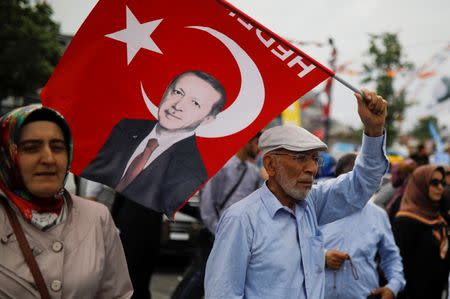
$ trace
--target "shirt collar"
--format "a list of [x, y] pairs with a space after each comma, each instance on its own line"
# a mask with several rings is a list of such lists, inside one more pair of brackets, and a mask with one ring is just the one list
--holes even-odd
[[267, 186], [267, 181], [266, 181], [261, 189], [261, 197], [263, 204], [271, 217], [274, 218], [275, 214], [281, 209], [285, 210], [289, 210], [288, 208], [283, 206], [280, 202], [270, 190]]
[[296, 214], [301, 214], [304, 210], [307, 204], [307, 201], [305, 200], [300, 201], [296, 203], [295, 208], [295, 212], [290, 209], [287, 207], [282, 205], [281, 203], [276, 197], [270, 190], [267, 186], [267, 181], [266, 181], [261, 189], [261, 197], [264, 205], [266, 209], [269, 213], [272, 218], [274, 218], [275, 214], [280, 210], [284, 210], [289, 213], [296, 217]]
[[161, 145], [168, 144], [173, 144], [181, 140], [191, 136], [195, 134], [195, 131], [181, 132], [183, 133], [175, 132], [168, 132], [161, 134], [162, 133], [157, 134], [159, 124], [157, 124], [148, 136], [148, 139], [152, 138], [156, 138], [157, 139], [159, 144]]

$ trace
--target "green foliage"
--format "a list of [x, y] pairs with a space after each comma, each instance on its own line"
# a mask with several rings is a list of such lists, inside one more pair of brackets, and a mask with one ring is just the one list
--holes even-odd
[[401, 46], [399, 42], [396, 34], [390, 33], [384, 33], [380, 35], [370, 35], [370, 45], [368, 51], [368, 55], [371, 61], [363, 65], [365, 76], [361, 82], [364, 83], [374, 82], [376, 85], [376, 92], [384, 97], [389, 102], [388, 111], [388, 115], [386, 121], [386, 128], [388, 135], [387, 142], [389, 146], [397, 137], [399, 133], [397, 122], [403, 120], [404, 112], [406, 108], [411, 104], [407, 102], [404, 90], [395, 93], [394, 86], [395, 72], [402, 69], [412, 69], [412, 64], [404, 60]]
[[439, 129], [438, 123], [438, 119], [436, 117], [432, 116], [428, 116], [422, 118], [418, 120], [418, 122], [414, 127], [410, 133], [410, 134], [421, 142], [432, 137], [429, 130], [428, 123], [431, 122], [434, 126], [435, 128]]
[[29, 0], [0, 0], [0, 39], [1, 43], [0, 50], [0, 101], [8, 96], [21, 96], [29, 94], [35, 94], [38, 88], [42, 87], [49, 78], [62, 53], [62, 44], [58, 41], [59, 29], [59, 25], [51, 20], [52, 10], [48, 4], [40, 1], [31, 5]]

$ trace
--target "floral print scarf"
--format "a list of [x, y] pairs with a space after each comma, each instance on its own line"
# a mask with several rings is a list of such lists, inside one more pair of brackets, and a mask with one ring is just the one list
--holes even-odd
[[68, 162], [66, 174], [66, 179], [69, 172], [72, 158], [72, 139], [69, 127], [63, 117], [57, 111], [38, 105], [30, 105], [13, 110], [0, 118], [0, 190], [7, 198], [9, 203], [18, 210], [25, 220], [29, 222], [41, 230], [53, 225], [60, 219], [62, 209], [64, 205], [64, 187], [51, 198], [38, 198], [32, 195], [26, 188], [23, 182], [18, 163], [17, 145], [20, 137], [21, 130], [26, 119], [31, 115], [37, 113], [41, 114], [39, 120], [44, 120], [56, 123], [63, 131], [67, 149], [68, 157]]

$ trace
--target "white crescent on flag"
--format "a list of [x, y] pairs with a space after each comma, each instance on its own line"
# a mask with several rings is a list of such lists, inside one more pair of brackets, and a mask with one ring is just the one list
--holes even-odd
[[[196, 131], [198, 137], [216, 138], [231, 135], [244, 129], [252, 123], [259, 115], [264, 105], [265, 93], [264, 83], [261, 75], [256, 65], [246, 52], [235, 42], [227, 36], [220, 32], [209, 27], [195, 26], [186, 27], [204, 31], [215, 37], [226, 46], [236, 60], [241, 76], [241, 85], [239, 93], [236, 99], [231, 106], [217, 115], [214, 121], [204, 125], [199, 126]], [[158, 114], [158, 107], [150, 100], [145, 91], [141, 81], [141, 92], [145, 103], [150, 113], [156, 118]]]

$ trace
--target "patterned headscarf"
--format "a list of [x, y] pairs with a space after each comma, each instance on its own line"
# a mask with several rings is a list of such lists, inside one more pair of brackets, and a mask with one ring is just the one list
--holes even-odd
[[440, 212], [440, 203], [432, 200], [429, 197], [429, 189], [432, 176], [435, 171], [440, 171], [444, 176], [445, 174], [443, 167], [432, 165], [424, 165], [415, 169], [408, 181], [401, 203], [399, 211], [395, 217], [407, 217], [412, 218], [433, 227], [433, 234], [440, 243], [440, 252], [441, 258], [445, 258], [448, 246], [446, 229], [447, 223], [441, 215]]
[[38, 198], [34, 196], [26, 189], [19, 169], [17, 148], [21, 131], [23, 126], [34, 121], [49, 121], [58, 125], [63, 132], [67, 150], [68, 158], [68, 163], [66, 171], [65, 181], [69, 172], [72, 159], [72, 139], [70, 129], [63, 117], [55, 110], [39, 105], [31, 105], [18, 108], [6, 114], [0, 118], [0, 189], [18, 209], [26, 220], [40, 227], [38, 222], [47, 221], [41, 219], [53, 219], [59, 215], [64, 204], [63, 195], [64, 188], [50, 198]]

